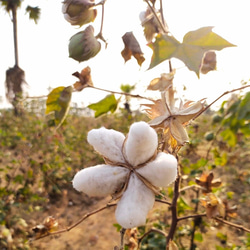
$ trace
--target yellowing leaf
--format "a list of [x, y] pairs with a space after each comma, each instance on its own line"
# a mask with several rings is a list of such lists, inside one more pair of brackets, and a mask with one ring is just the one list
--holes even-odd
[[158, 34], [154, 43], [149, 43], [148, 47], [149, 46], [153, 51], [153, 54], [151, 59], [151, 63], [149, 69], [150, 69], [156, 66], [162, 62], [168, 59], [172, 58], [177, 49], [180, 44], [181, 43], [172, 36], [167, 35], [163, 34]]
[[69, 87], [58, 87], [52, 90], [49, 94], [46, 103], [46, 109], [45, 114], [54, 113], [54, 119], [53, 119], [55, 124], [58, 127], [62, 124], [65, 119], [69, 109], [70, 105], [71, 97], [73, 89], [70, 85]]
[[166, 60], [174, 57], [184, 62], [187, 67], [192, 71], [194, 71], [199, 78], [200, 69], [202, 64], [204, 53], [210, 50], [222, 50], [223, 48], [236, 46], [229, 42], [212, 31], [212, 27], [204, 27], [197, 30], [189, 32], [184, 36], [182, 44], [178, 41], [172, 36], [164, 34], [165, 35], [159, 34], [156, 38], [154, 43], [149, 44], [149, 46], [153, 51], [153, 55], [151, 61], [150, 68], [154, 67], [160, 63]]
[[115, 98], [116, 97], [112, 94], [113, 95], [107, 95], [105, 98], [98, 102], [93, 104], [90, 104], [88, 107], [93, 110], [95, 111], [95, 117], [99, 117], [101, 115], [109, 112], [110, 111], [112, 113], [116, 110], [118, 102]]

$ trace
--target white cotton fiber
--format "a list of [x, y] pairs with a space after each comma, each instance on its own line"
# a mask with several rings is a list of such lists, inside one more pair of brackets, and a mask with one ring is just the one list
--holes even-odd
[[177, 176], [177, 166], [178, 164], [176, 159], [173, 155], [160, 152], [162, 153], [159, 153], [154, 161], [148, 163], [148, 164], [141, 168], [137, 170], [137, 172], [147, 179], [149, 182], [155, 186], [160, 187], [165, 187], [167, 186], [175, 180]]
[[131, 228], [143, 225], [145, 224], [147, 215], [149, 211], [154, 205], [155, 197], [154, 193], [149, 189], [138, 179], [134, 173], [130, 177], [129, 183], [127, 189], [118, 203], [115, 214], [117, 222], [124, 228]]
[[89, 143], [93, 146], [95, 150], [112, 161], [115, 162], [120, 162], [124, 163], [124, 159], [121, 151], [122, 147], [125, 137], [123, 134], [117, 131], [111, 129], [107, 129], [103, 127], [99, 129], [94, 129], [89, 132], [88, 135], [87, 139]]
[[150, 127], [147, 123], [143, 122], [138, 122], [131, 125], [127, 139], [125, 143], [124, 149], [123, 151], [124, 155], [127, 160], [132, 166], [136, 166], [145, 162], [152, 157], [154, 153], [157, 148], [158, 140], [157, 135], [154, 129]]
[[112, 194], [124, 184], [128, 171], [128, 170], [122, 167], [111, 166], [107, 165], [96, 165], [98, 166], [90, 167], [86, 168], [80, 171], [74, 176], [73, 181], [73, 186], [76, 190], [81, 191], [91, 196], [104, 196]]

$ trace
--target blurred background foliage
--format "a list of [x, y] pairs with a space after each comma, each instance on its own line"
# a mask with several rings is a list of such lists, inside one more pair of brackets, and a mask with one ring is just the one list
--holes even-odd
[[[61, 200], [65, 194], [65, 190], [77, 193], [71, 186], [71, 181], [76, 172], [82, 168], [91, 166], [102, 162], [102, 158], [96, 154], [86, 140], [87, 134], [89, 130], [103, 126], [117, 130], [126, 134], [130, 125], [134, 122], [143, 120], [148, 121], [146, 115], [138, 111], [131, 111], [122, 107], [113, 114], [108, 114], [95, 118], [89, 109], [82, 109], [73, 104], [66, 119], [60, 128], [56, 130], [48, 124], [48, 119], [44, 116], [45, 108], [45, 100], [33, 100], [23, 104], [25, 113], [21, 116], [14, 116], [11, 110], [1, 110], [0, 129], [0, 241], [1, 249], [32, 249], [28, 242], [32, 234], [30, 226], [33, 214], [38, 211], [41, 217], [49, 205]], [[205, 172], [213, 171], [215, 178], [221, 177], [222, 185], [213, 189], [213, 193], [230, 204], [238, 207], [235, 217], [229, 219], [248, 228], [250, 219], [249, 211], [250, 199], [250, 143], [249, 139], [250, 135], [250, 92], [240, 95], [232, 95], [228, 101], [223, 102], [218, 111], [208, 110], [188, 126], [188, 131], [190, 138], [190, 143], [181, 149], [179, 153], [182, 175], [181, 188], [195, 185], [195, 179]], [[194, 249], [208, 243], [205, 236], [209, 228], [217, 226], [202, 216], [198, 221], [190, 219], [179, 223], [175, 241], [180, 249]], [[218, 249], [244, 249], [239, 247], [249, 245], [250, 235], [235, 229], [221, 229], [215, 236], [216, 241], [212, 244]], [[178, 203], [178, 216], [184, 216], [192, 213], [201, 213], [205, 211], [199, 202], [203, 192], [199, 190], [190, 188], [182, 191]], [[151, 218], [147, 222], [155, 228], [167, 231], [171, 221], [171, 214], [167, 212], [166, 205], [164, 210], [160, 210]], [[141, 249], [165, 249], [165, 237], [156, 233], [151, 233], [142, 240]], [[163, 191], [171, 197], [174, 188], [170, 187]], [[147, 225], [138, 229], [140, 234], [146, 231]]]

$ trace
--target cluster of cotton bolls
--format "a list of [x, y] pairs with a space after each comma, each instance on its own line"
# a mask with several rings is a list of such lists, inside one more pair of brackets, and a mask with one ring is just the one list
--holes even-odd
[[73, 179], [73, 186], [76, 190], [81, 191], [90, 196], [105, 196], [120, 193], [115, 214], [117, 222], [124, 228], [133, 228], [145, 224], [146, 218], [149, 211], [153, 207], [155, 199], [155, 190], [160, 187], [166, 187], [176, 179], [177, 173], [177, 160], [173, 155], [162, 152], [157, 153], [158, 141], [157, 133], [146, 122], [138, 122], [131, 125], [129, 132], [126, 138], [122, 133], [111, 129], [107, 129], [103, 127], [99, 129], [94, 129], [89, 132], [87, 140], [94, 148], [97, 152], [103, 156], [106, 164], [102, 164], [86, 168], [78, 172]]

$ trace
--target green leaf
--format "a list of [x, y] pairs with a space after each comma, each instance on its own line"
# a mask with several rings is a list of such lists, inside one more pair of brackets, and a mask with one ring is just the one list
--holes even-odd
[[116, 228], [117, 232], [121, 232], [120, 231], [122, 228], [122, 226], [117, 223], [116, 223], [112, 225]]
[[249, 91], [241, 101], [239, 105], [238, 118], [239, 119], [248, 119], [249, 121], [250, 107], [250, 93]]
[[48, 114], [53, 113], [54, 115], [54, 120], [55, 126], [56, 124], [58, 129], [65, 119], [67, 115], [69, 110], [70, 104], [73, 88], [70, 86], [66, 87], [58, 87], [52, 90], [49, 94], [46, 103], [46, 109], [45, 114]]
[[221, 135], [225, 141], [227, 141], [228, 144], [232, 147], [234, 147], [236, 144], [237, 143], [237, 139], [236, 134], [230, 129], [229, 128], [225, 129], [225, 130], [221, 132]]
[[26, 9], [26, 13], [30, 14], [29, 15], [29, 17], [32, 21], [33, 19], [36, 24], [37, 24], [38, 19], [40, 18], [40, 13], [41, 15], [40, 11], [41, 11], [39, 7], [35, 7], [27, 6]]
[[202, 242], [203, 240], [202, 234], [200, 233], [195, 233], [194, 238], [195, 241]]
[[183, 214], [188, 210], [192, 210], [192, 207], [189, 206], [185, 200], [181, 197], [180, 197], [177, 204], [178, 215]]
[[111, 95], [107, 95], [105, 98], [98, 102], [93, 104], [90, 104], [88, 107], [93, 110], [95, 111], [95, 116], [96, 118], [102, 115], [103, 114], [108, 113], [110, 111], [111, 113], [115, 112], [115, 111], [117, 107], [118, 101], [116, 100], [114, 95], [113, 94]]
[[135, 88], [135, 85], [131, 85], [127, 84], [124, 85], [123, 83], [120, 87], [121, 90], [126, 93], [131, 93], [131, 90], [132, 92]]
[[151, 59], [151, 63], [149, 69], [154, 67], [164, 61], [174, 57], [184, 62], [188, 69], [195, 72], [199, 78], [200, 69], [204, 53], [210, 50], [222, 50], [223, 48], [236, 46], [229, 42], [212, 31], [213, 27], [204, 27], [197, 30], [189, 32], [184, 36], [182, 44], [172, 36], [164, 34], [165, 35], [159, 34], [156, 38], [155, 43], [150, 43], [149, 46], [153, 51], [153, 55]]

